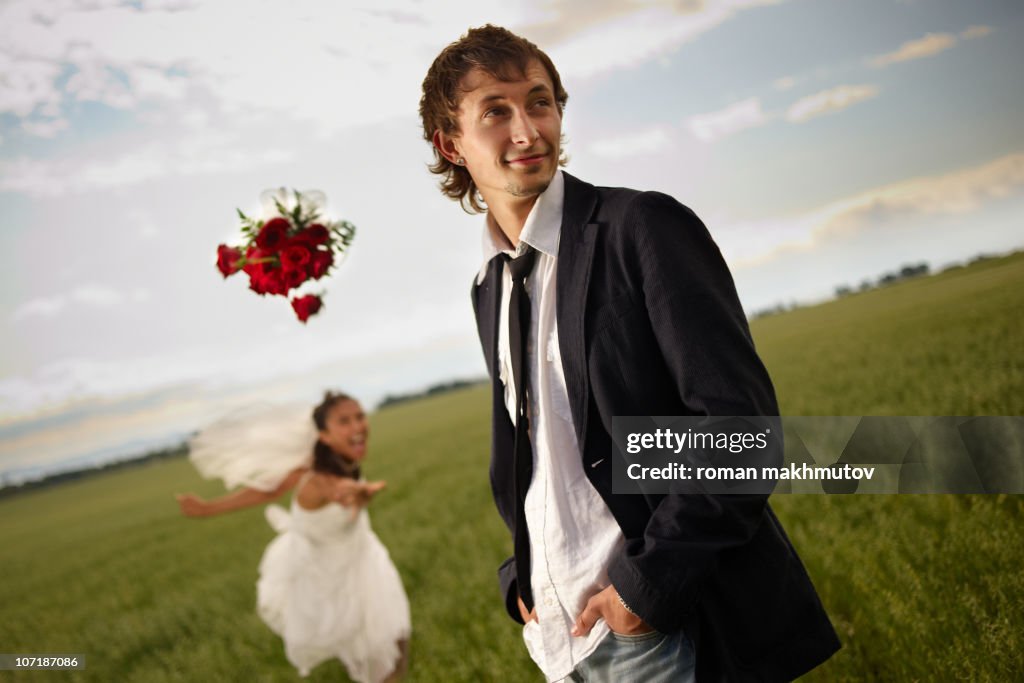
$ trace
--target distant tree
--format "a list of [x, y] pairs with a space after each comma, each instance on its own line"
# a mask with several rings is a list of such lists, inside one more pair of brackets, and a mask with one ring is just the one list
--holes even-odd
[[903, 265], [900, 271], [900, 278], [905, 279], [925, 275], [929, 272], [929, 266], [924, 262], [914, 265]]

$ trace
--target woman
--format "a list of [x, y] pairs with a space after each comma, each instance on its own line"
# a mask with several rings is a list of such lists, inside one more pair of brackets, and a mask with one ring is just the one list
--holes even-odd
[[[245, 483], [244, 489], [208, 502], [190, 494], [177, 496], [183, 514], [190, 516], [210, 516], [268, 502], [295, 487], [290, 513], [275, 504], [266, 509], [267, 520], [279, 534], [268, 546], [259, 565], [258, 612], [271, 629], [284, 639], [287, 658], [305, 677], [317, 664], [337, 656], [354, 680], [364, 683], [398, 680], [405, 671], [410, 627], [409, 605], [397, 572], [387, 552], [371, 528], [365, 508], [386, 482], [363, 482], [359, 468], [366, 454], [369, 431], [366, 415], [357, 401], [344, 394], [328, 392], [312, 414], [316, 432], [294, 426], [292, 417], [278, 408], [235, 416], [205, 429], [191, 444], [191, 459], [203, 476], [223, 478], [229, 487]], [[305, 449], [294, 447], [305, 440]]]

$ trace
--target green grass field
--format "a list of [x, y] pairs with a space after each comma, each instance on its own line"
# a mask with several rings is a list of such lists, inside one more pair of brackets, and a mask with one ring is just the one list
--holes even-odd
[[[181, 518], [172, 493], [220, 494], [218, 483], [201, 481], [186, 460], [177, 458], [0, 499], [0, 653], [84, 653], [89, 664], [83, 672], [0, 672], [1, 680], [176, 681], [299, 681], [283, 654], [282, 644], [255, 615], [256, 566], [272, 533], [258, 508], [204, 521]], [[1024, 496], [787, 496], [771, 500], [801, 554], [846, 647], [805, 681], [1023, 680], [1024, 657]], [[1024, 404], [1024, 255], [1016, 255], [756, 321], [752, 327], [759, 349], [777, 385], [783, 414], [1023, 414]], [[389, 408], [374, 415], [368, 476], [390, 482], [372, 509], [373, 524], [401, 572], [412, 605], [414, 633], [409, 681], [541, 681], [524, 650], [518, 627], [503, 615], [494, 570], [512, 546], [491, 502], [487, 481], [488, 403], [486, 390], [478, 387]], [[316, 668], [310, 681], [347, 680], [338, 662]]]

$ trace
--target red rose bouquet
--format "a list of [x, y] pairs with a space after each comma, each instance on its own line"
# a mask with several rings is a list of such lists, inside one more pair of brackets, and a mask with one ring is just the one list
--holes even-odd
[[[264, 192], [261, 196], [264, 218], [252, 219], [239, 210], [243, 242], [237, 246], [219, 245], [217, 251], [217, 267], [225, 279], [241, 270], [250, 277], [250, 289], [262, 296], [267, 294], [285, 296], [312, 280], [319, 280], [329, 274], [351, 243], [355, 233], [355, 226], [347, 221], [330, 221], [320, 216], [326, 198], [321, 192], [313, 191], [288, 193], [283, 189]], [[297, 318], [304, 323], [323, 307], [322, 294], [305, 294], [290, 299]]]

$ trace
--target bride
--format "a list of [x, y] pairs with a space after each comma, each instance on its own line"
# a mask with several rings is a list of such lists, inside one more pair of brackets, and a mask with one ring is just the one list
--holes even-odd
[[210, 501], [188, 493], [176, 496], [183, 514], [193, 517], [211, 516], [272, 501], [294, 487], [290, 512], [277, 505], [267, 506], [266, 517], [278, 534], [266, 548], [259, 566], [258, 615], [284, 640], [286, 656], [303, 677], [321, 662], [337, 657], [358, 683], [375, 683], [398, 680], [405, 672], [411, 627], [408, 601], [390, 556], [371, 528], [365, 508], [386, 482], [364, 482], [359, 469], [366, 454], [369, 431], [366, 416], [359, 403], [345, 394], [328, 392], [308, 421], [278, 407], [240, 413], [217, 422], [199, 434], [190, 445], [192, 462], [204, 477], [221, 477], [229, 488], [244, 484], [243, 489]]

